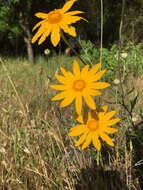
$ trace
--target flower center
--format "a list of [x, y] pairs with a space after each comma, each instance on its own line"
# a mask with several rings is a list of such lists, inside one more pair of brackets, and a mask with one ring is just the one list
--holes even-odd
[[49, 23], [50, 21], [50, 24], [56, 24], [60, 22], [62, 18], [62, 14], [58, 11], [54, 10], [56, 11], [51, 11], [53, 12], [49, 13], [48, 18]]
[[99, 122], [93, 119], [89, 121], [88, 120], [87, 126], [89, 130], [94, 131], [98, 129], [99, 127]]
[[74, 80], [73, 87], [75, 91], [81, 91], [85, 88], [86, 84], [84, 80], [80, 79], [79, 79], [75, 81]]

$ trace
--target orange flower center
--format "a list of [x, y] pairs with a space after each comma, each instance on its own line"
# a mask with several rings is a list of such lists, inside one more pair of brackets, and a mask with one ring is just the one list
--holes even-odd
[[50, 23], [51, 24], [56, 24], [60, 22], [62, 18], [62, 14], [58, 11], [54, 10], [56, 11], [51, 11], [48, 15], [48, 20]]
[[85, 88], [86, 84], [84, 80], [80, 79], [79, 79], [75, 81], [74, 81], [73, 85], [73, 89], [76, 91], [81, 91]]
[[89, 121], [88, 120], [87, 126], [89, 130], [94, 131], [98, 129], [99, 127], [99, 122], [93, 119]]

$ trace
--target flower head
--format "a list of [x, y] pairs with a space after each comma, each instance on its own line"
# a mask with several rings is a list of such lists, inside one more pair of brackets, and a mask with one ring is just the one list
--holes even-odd
[[33, 43], [40, 37], [39, 41], [38, 42], [39, 46], [43, 41], [47, 40], [46, 39], [50, 34], [51, 32], [51, 41], [54, 46], [57, 46], [60, 40], [60, 35], [61, 37], [60, 31], [62, 30], [70, 35], [74, 37], [76, 37], [76, 33], [75, 28], [72, 27], [71, 24], [76, 22], [82, 19], [85, 20], [87, 20], [79, 16], [76, 15], [79, 14], [84, 13], [81, 11], [76, 11], [66, 12], [69, 10], [76, 0], [69, 0], [64, 4], [63, 8], [59, 9], [56, 9], [48, 13], [45, 13], [39, 12], [34, 15], [37, 17], [43, 19], [43, 20], [39, 22], [34, 26], [33, 30], [40, 26], [40, 27], [37, 32], [32, 39], [32, 43]]
[[96, 110], [92, 110], [92, 112], [88, 112], [87, 109], [82, 117], [82, 115], [79, 115], [76, 119], [79, 123], [82, 123], [71, 128], [69, 135], [70, 136], [75, 136], [82, 135], [76, 143], [75, 146], [78, 146], [83, 143], [82, 148], [83, 149], [87, 147], [91, 142], [92, 140], [93, 144], [98, 151], [100, 151], [101, 147], [101, 143], [99, 139], [99, 137], [109, 145], [112, 146], [114, 146], [114, 144], [110, 137], [106, 134], [112, 134], [118, 131], [118, 130], [114, 128], [110, 128], [110, 126], [115, 124], [121, 120], [119, 118], [111, 119], [114, 115], [116, 112], [117, 111], [113, 111], [106, 113], [108, 106], [103, 106], [99, 112]]
[[63, 76], [59, 75], [56, 75], [57, 80], [62, 84], [60, 85], [50, 85], [51, 88], [62, 91], [64, 91], [52, 98], [53, 101], [58, 100], [65, 99], [60, 103], [60, 107], [64, 107], [69, 105], [70, 104], [75, 100], [75, 104], [76, 112], [81, 115], [82, 107], [82, 99], [84, 99], [86, 104], [92, 109], [96, 109], [96, 106], [94, 101], [91, 96], [94, 96], [101, 95], [101, 92], [97, 89], [102, 89], [107, 87], [111, 85], [105, 82], [97, 82], [102, 76], [106, 70], [104, 70], [97, 72], [100, 67], [100, 63], [95, 65], [89, 71], [89, 65], [84, 66], [80, 73], [80, 68], [78, 62], [74, 59], [73, 66], [73, 73], [62, 68], [61, 69]]

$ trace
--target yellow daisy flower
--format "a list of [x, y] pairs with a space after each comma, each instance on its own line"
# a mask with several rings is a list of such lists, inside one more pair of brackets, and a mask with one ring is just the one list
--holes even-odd
[[102, 89], [107, 87], [111, 85], [105, 82], [97, 82], [102, 76], [106, 70], [104, 70], [97, 72], [100, 67], [100, 63], [95, 65], [89, 71], [89, 65], [84, 66], [80, 73], [80, 68], [78, 62], [74, 59], [73, 66], [73, 73], [70, 72], [61, 67], [61, 71], [63, 75], [64, 76], [58, 75], [56, 75], [57, 80], [62, 84], [60, 85], [50, 85], [50, 87], [56, 90], [64, 91], [52, 98], [52, 101], [64, 99], [60, 104], [60, 107], [65, 107], [72, 103], [75, 98], [75, 104], [76, 112], [81, 115], [82, 107], [82, 98], [83, 98], [88, 106], [92, 109], [96, 109], [96, 106], [94, 101], [91, 96], [94, 96], [101, 95], [101, 92], [97, 89]]
[[118, 131], [118, 130], [114, 128], [110, 128], [110, 126], [115, 124], [121, 120], [118, 118], [114, 119], [110, 119], [115, 115], [116, 111], [113, 111], [106, 113], [108, 106], [103, 106], [99, 112], [95, 111], [97, 110], [92, 110], [92, 112], [91, 113], [86, 111], [85, 112], [82, 118], [82, 115], [79, 115], [76, 119], [79, 123], [82, 123], [71, 128], [69, 135], [70, 136], [75, 136], [82, 135], [76, 143], [75, 146], [78, 146], [83, 143], [82, 148], [83, 149], [87, 147], [91, 142], [92, 140], [93, 144], [98, 151], [100, 151], [101, 147], [101, 143], [100, 142], [99, 137], [109, 145], [112, 146], [114, 146], [114, 144], [110, 137], [106, 134], [112, 134]]
[[41, 26], [40, 27], [37, 32], [32, 39], [32, 43], [33, 43], [40, 37], [38, 44], [39, 46], [43, 41], [47, 40], [46, 39], [50, 34], [51, 32], [51, 41], [54, 46], [57, 46], [60, 40], [61, 35], [60, 30], [62, 30], [70, 35], [74, 37], [77, 35], [74, 27], [70, 26], [71, 24], [76, 22], [82, 19], [86, 21], [87, 20], [79, 16], [76, 15], [79, 14], [84, 13], [81, 11], [76, 11], [66, 12], [69, 10], [76, 0], [69, 0], [64, 4], [63, 8], [59, 9], [55, 9], [55, 10], [48, 13], [45, 13], [39, 12], [34, 15], [37, 17], [43, 19], [43, 20], [36, 24], [33, 29], [34, 31], [37, 27]]

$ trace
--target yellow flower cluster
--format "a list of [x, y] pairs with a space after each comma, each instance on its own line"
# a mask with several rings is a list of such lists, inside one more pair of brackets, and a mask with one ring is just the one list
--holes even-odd
[[[65, 107], [69, 105], [74, 101], [75, 102], [76, 120], [81, 123], [71, 128], [69, 135], [72, 136], [76, 136], [81, 135], [81, 136], [74, 146], [78, 146], [83, 143], [82, 149], [86, 148], [92, 141], [97, 150], [100, 151], [101, 145], [99, 138], [106, 142], [109, 146], [115, 146], [108, 134], [112, 134], [118, 131], [117, 129], [109, 127], [120, 121], [120, 119], [116, 118], [112, 119], [116, 112], [117, 111], [113, 111], [107, 112], [108, 106], [103, 106], [99, 111], [97, 108], [95, 102], [93, 98], [102, 94], [99, 90], [110, 86], [110, 84], [103, 82], [97, 82], [102, 77], [106, 70], [99, 70], [101, 64], [99, 63], [90, 68], [89, 69], [89, 65], [85, 65], [81, 71], [77, 60], [74, 60], [73, 65], [73, 72], [68, 71], [62, 67], [60, 68], [62, 75], [55, 74], [59, 84], [50, 85], [50, 87], [61, 92], [51, 99], [52, 101], [61, 100], [60, 107]], [[55, 47], [59, 43], [62, 30], [72, 36], [76, 36], [75, 28], [70, 25], [82, 19], [85, 20], [84, 18], [74, 15], [79, 14], [84, 12], [80, 11], [75, 11], [67, 12], [71, 7], [76, 0], [68, 0], [63, 7], [64, 8], [54, 10], [47, 14], [45, 13], [36, 13], [36, 16], [43, 19], [43, 20], [36, 24], [33, 30], [40, 26], [38, 31], [32, 39], [32, 44], [40, 37], [38, 44], [40, 44], [51, 34], [51, 42]], [[83, 101], [89, 109], [87, 110], [83, 110]]]

